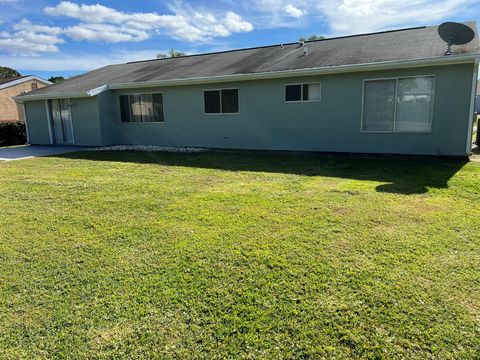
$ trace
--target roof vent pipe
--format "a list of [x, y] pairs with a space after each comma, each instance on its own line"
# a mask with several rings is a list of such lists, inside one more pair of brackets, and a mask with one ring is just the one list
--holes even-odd
[[309, 54], [308, 47], [306, 46], [304, 46], [303, 54], [306, 55], [308, 55]]
[[298, 44], [300, 48], [301, 47], [304, 47], [305, 46], [305, 42], [302, 40], [300, 40]]

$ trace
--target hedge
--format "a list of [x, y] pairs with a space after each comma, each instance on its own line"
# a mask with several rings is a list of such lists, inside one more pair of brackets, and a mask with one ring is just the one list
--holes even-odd
[[25, 127], [24, 123], [17, 121], [9, 121], [7, 122], [0, 122], [0, 146], [4, 146], [19, 145], [25, 144], [27, 140], [26, 135]]

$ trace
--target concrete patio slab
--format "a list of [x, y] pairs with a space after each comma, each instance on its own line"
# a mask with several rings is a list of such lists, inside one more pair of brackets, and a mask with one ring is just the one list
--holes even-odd
[[29, 145], [23, 145], [25, 146], [20, 146], [0, 148], [0, 161], [10, 161], [26, 159], [45, 156], [65, 153], [85, 150], [90, 148], [86, 147], [62, 146], [51, 146]]

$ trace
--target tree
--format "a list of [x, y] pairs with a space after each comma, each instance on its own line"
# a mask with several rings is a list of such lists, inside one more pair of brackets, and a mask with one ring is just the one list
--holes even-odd
[[186, 56], [187, 55], [186, 53], [181, 51], [177, 51], [172, 48], [169, 52], [168, 55], [163, 53], [161, 53], [157, 54], [157, 59], [161, 59], [169, 57], [170, 58], [178, 57], [182, 56]]
[[326, 38], [326, 37], [321, 35], [317, 35], [313, 34], [314, 35], [310, 35], [308, 38], [302, 37], [298, 40], [300, 41], [304, 41], [303, 42], [307, 41], [322, 40]]
[[4, 67], [0, 66], [0, 78], [7, 78], [18, 77], [22, 75], [17, 71], [14, 69], [8, 67]]
[[66, 79], [62, 76], [52, 76], [47, 80], [53, 83], [57, 83], [65, 80]]
[[177, 51], [172, 48], [169, 53], [170, 57], [177, 57], [184, 56], [188, 55], [186, 53], [181, 51]]

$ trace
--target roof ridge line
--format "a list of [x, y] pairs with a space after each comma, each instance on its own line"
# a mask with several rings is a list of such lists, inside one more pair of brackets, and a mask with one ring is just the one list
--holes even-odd
[[[297, 44], [300, 42], [291, 42], [287, 43], [282, 43], [252, 47], [243, 48], [220, 51], [178, 56], [174, 57], [170, 57], [155, 59], [151, 59], [132, 61], [123, 64], [131, 64], [145, 62], [159, 61], [180, 58], [196, 57], [201, 56], [219, 54], [251, 50], [261, 49], [265, 48], [278, 47]], [[427, 28], [427, 26], [416, 26], [418, 27], [413, 27], [398, 29], [387, 30], [375, 32], [356, 34], [340, 36], [328, 38], [313, 40], [306, 40], [305, 43], [309, 43], [334, 40], [340, 39], [374, 35], [397, 32], [420, 29]]]

